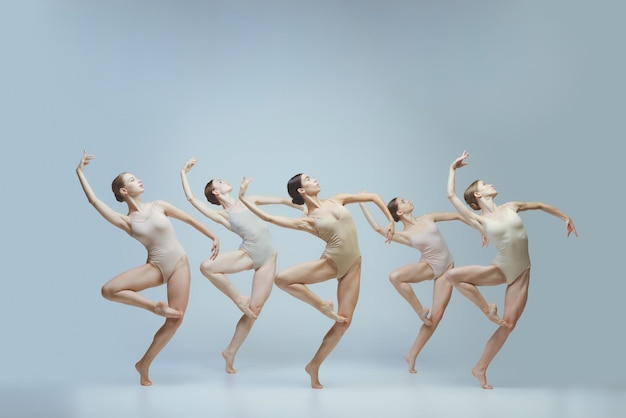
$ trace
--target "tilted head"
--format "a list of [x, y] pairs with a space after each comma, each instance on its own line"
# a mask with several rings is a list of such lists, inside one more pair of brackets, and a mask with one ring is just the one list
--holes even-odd
[[213, 184], [213, 180], [210, 180], [206, 185], [204, 191], [205, 196], [208, 202], [209, 202], [215, 205], [220, 205], [219, 201], [218, 201], [216, 196], [213, 193], [214, 188]]
[[476, 210], [480, 210], [479, 199], [485, 197], [494, 198], [498, 193], [494, 186], [492, 184], [488, 184], [482, 180], [477, 180], [469, 185], [464, 194], [464, 198], [466, 202], [472, 209]]
[[303, 173], [299, 173], [290, 178], [287, 185], [288, 194], [292, 199], [293, 204], [304, 204], [304, 199], [300, 194], [298, 190], [302, 188], [302, 179]]
[[120, 202], [124, 202], [124, 199], [121, 193], [120, 194], [120, 189], [124, 188], [127, 174], [129, 174], [127, 172], [123, 172], [116, 176], [112, 182], [112, 190], [114, 194], [117, 201]]
[[398, 210], [397, 197], [395, 197], [387, 203], [387, 207], [391, 214], [395, 222], [399, 222], [401, 220], [400, 219], [397, 213]]
[[387, 206], [395, 222], [400, 221], [400, 216], [407, 214], [411, 214], [414, 208], [413, 204], [410, 201], [400, 197], [396, 197], [389, 201]]
[[124, 202], [127, 195], [137, 195], [143, 193], [143, 186], [141, 181], [132, 174], [127, 172], [123, 172], [116, 176], [112, 182], [112, 190], [118, 202]]

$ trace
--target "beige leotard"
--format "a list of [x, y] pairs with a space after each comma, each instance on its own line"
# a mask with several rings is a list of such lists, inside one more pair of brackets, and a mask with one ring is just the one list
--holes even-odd
[[409, 234], [408, 236], [411, 246], [421, 252], [421, 257], [419, 261], [428, 263], [434, 272], [434, 279], [439, 277], [453, 264], [453, 258], [446, 243], [437, 226], [432, 220], [420, 217], [420, 222], [423, 222], [424, 226], [419, 232]]
[[339, 216], [336, 220], [333, 216], [312, 216], [315, 220], [319, 235], [327, 244], [321, 257], [331, 259], [337, 267], [337, 278], [341, 279], [347, 272], [361, 255], [358, 240], [356, 227], [349, 211], [343, 206], [331, 200], [337, 207]]
[[186, 254], [180, 244], [170, 221], [166, 215], [155, 206], [157, 205], [153, 202], [144, 206], [141, 211], [134, 212], [130, 215], [131, 227], [130, 235], [142, 243], [148, 252], [147, 263], [152, 263], [161, 271], [164, 284], [168, 281], [175, 269], [177, 262]]
[[485, 220], [484, 225], [490, 242], [494, 242], [497, 250], [497, 254], [493, 264], [500, 268], [504, 272], [507, 284], [513, 283], [526, 269], [530, 268], [530, 260], [528, 248], [528, 241], [527, 234], [522, 221], [517, 212], [505, 204], [501, 208], [498, 212], [496, 217], [484, 217]]
[[253, 261], [253, 267], [255, 270], [265, 263], [267, 260], [277, 253], [276, 249], [273, 243], [267, 223], [247, 209], [239, 212], [228, 212], [232, 230], [243, 239], [239, 249], [247, 253]]

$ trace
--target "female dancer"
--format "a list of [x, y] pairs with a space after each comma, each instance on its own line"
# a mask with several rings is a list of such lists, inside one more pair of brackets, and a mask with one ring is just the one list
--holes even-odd
[[[239, 194], [240, 200], [254, 213], [262, 219], [282, 227], [305, 231], [319, 237], [327, 243], [326, 247], [320, 259], [295, 265], [281, 271], [276, 275], [275, 282], [283, 290], [295, 297], [311, 305], [335, 321], [333, 325], [325, 336], [317, 352], [304, 369], [310, 376], [312, 388], [323, 389], [318, 376], [321, 364], [339, 342], [349, 325], [357, 303], [360, 285], [361, 257], [355, 225], [349, 212], [343, 205], [350, 203], [372, 201], [379, 207], [390, 221], [386, 234], [387, 242], [391, 240], [394, 230], [393, 218], [379, 195], [371, 193], [339, 194], [327, 199], [319, 199], [320, 186], [316, 180], [305, 174], [297, 174], [289, 180], [287, 188], [294, 204], [305, 204], [307, 216], [298, 219], [279, 216], [272, 216], [262, 211], [245, 197], [250, 180], [243, 179]], [[322, 301], [307, 285], [323, 282], [335, 277], [338, 279], [337, 294], [338, 308], [335, 313], [332, 301]]]
[[[413, 215], [414, 205], [408, 200], [396, 196], [389, 202], [387, 206], [395, 222], [402, 222], [404, 230], [395, 232], [392, 239], [393, 241], [416, 249], [422, 253], [419, 262], [403, 266], [391, 272], [389, 276], [389, 280], [404, 299], [409, 303], [423, 323], [416, 339], [404, 359], [409, 363], [409, 373], [416, 373], [415, 366], [416, 359], [421, 350], [433, 334], [442, 318], [451, 297], [452, 287], [449, 282], [443, 279], [443, 274], [454, 266], [453, 258], [435, 222], [458, 220], [467, 224], [466, 220], [457, 212], [435, 212], [427, 213], [417, 217]], [[418, 283], [427, 280], [433, 280], [433, 311], [429, 317], [429, 309], [422, 305], [411, 287], [411, 283]], [[363, 202], [359, 204], [368, 222], [376, 232], [384, 236], [386, 231], [383, 226], [378, 224]]]
[[[453, 268], [445, 274], [446, 279], [457, 289], [483, 311], [488, 318], [499, 326], [488, 341], [481, 357], [471, 372], [484, 389], [493, 389], [487, 382], [486, 370], [514, 328], [524, 309], [527, 300], [530, 275], [530, 263], [527, 234], [521, 219], [517, 212], [540, 209], [565, 221], [566, 233], [568, 237], [572, 232], [579, 236], [571, 219], [557, 208], [542, 202], [509, 202], [498, 206], [494, 201], [498, 191], [492, 186], [481, 180], [474, 181], [465, 191], [464, 198], [468, 205], [479, 214], [470, 211], [455, 194], [455, 170], [468, 164], [464, 160], [470, 155], [465, 152], [451, 164], [447, 188], [447, 195], [453, 206], [464, 216], [471, 226], [485, 231], [490, 241], [495, 242], [497, 254], [492, 264], [488, 266], [473, 265]], [[496, 305], [487, 302], [476, 286], [490, 286], [506, 284], [503, 318], [498, 317]]]
[[[208, 182], [204, 191], [207, 200], [211, 203], [223, 207], [221, 211], [212, 210], [209, 206], [193, 196], [186, 174], [194, 167], [199, 159], [191, 158], [181, 170], [181, 179], [186, 198], [193, 206], [210, 219], [240, 236], [243, 241], [238, 250], [220, 254], [219, 256], [205, 260], [200, 267], [201, 272], [221, 291], [229, 297], [243, 313], [236, 326], [234, 335], [229, 345], [222, 353], [226, 363], [225, 368], [227, 373], [236, 374], [233, 364], [237, 353], [250, 331], [263, 306], [271, 293], [276, 267], [277, 253], [270, 235], [268, 225], [250, 212], [240, 201], [231, 197], [232, 186], [228, 182], [218, 179], [214, 179]], [[226, 275], [240, 272], [247, 270], [254, 270], [251, 297], [241, 295]], [[295, 205], [288, 198], [256, 196], [248, 198], [258, 205], [269, 204], [284, 204], [303, 210], [303, 205]]]
[[[145, 191], [142, 182], [131, 173], [125, 172], [118, 175], [112, 182], [112, 189], [117, 201], [127, 203], [129, 213], [123, 214], [115, 211], [98, 199], [88, 182], [83, 170], [95, 157], [85, 152], [76, 170], [81, 185], [88, 200], [105, 219], [141, 242], [148, 251], [148, 258], [145, 264], [122, 273], [107, 282], [102, 288], [102, 296], [109, 300], [142, 308], [166, 318], [163, 326], [157, 331], [151, 344], [142, 358], [136, 363], [135, 368], [139, 372], [141, 385], [148, 386], [152, 384], [149, 378], [149, 369], [153, 360], [169, 341], [181, 324], [188, 303], [190, 284], [190, 271], [188, 259], [177, 238], [168, 216], [182, 221], [194, 227], [213, 241], [212, 258], [217, 256], [219, 249], [219, 241], [212, 231], [183, 211], [164, 201], [142, 202], [139, 196]], [[138, 292], [163, 284], [167, 285], [168, 302], [162, 301], [155, 303]]]

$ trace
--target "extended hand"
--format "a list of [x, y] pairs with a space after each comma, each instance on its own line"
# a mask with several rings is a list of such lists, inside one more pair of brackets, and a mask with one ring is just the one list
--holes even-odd
[[468, 164], [468, 163], [464, 161], [469, 155], [466, 151], [463, 151], [463, 154], [452, 163], [451, 167], [452, 169], [456, 169], [464, 166]]

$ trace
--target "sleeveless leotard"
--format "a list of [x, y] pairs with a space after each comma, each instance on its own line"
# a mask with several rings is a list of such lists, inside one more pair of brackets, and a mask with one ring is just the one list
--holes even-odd
[[420, 221], [424, 223], [424, 227], [420, 232], [409, 234], [408, 236], [411, 246], [421, 252], [421, 257], [419, 261], [428, 263], [431, 267], [434, 273], [434, 279], [439, 277], [453, 264], [453, 258], [436, 224], [431, 220], [422, 217]]
[[148, 204], [140, 211], [134, 212], [130, 215], [131, 227], [130, 235], [142, 243], [148, 252], [147, 262], [155, 264], [162, 274], [164, 284], [168, 281], [172, 274], [179, 259], [186, 255], [178, 240], [172, 225], [166, 214], [155, 208], [155, 202]]
[[530, 260], [528, 248], [528, 238], [522, 220], [515, 210], [503, 205], [497, 218], [484, 217], [485, 221], [485, 227], [488, 237], [491, 242], [495, 242], [497, 254], [493, 264], [497, 266], [504, 272], [507, 284], [511, 283], [520, 276], [520, 274], [530, 267]]
[[337, 206], [339, 213], [338, 220], [331, 216], [313, 216], [320, 236], [327, 244], [321, 257], [325, 257], [330, 259], [337, 265], [337, 278], [341, 279], [360, 256], [360, 252], [356, 228], [350, 213], [343, 205], [340, 205], [333, 201]]
[[239, 235], [243, 240], [239, 248], [248, 254], [251, 258], [253, 262], [253, 267], [255, 270], [262, 265], [271, 257], [277, 253], [277, 251], [273, 243], [267, 223], [247, 209], [239, 212], [228, 212], [232, 231]]

